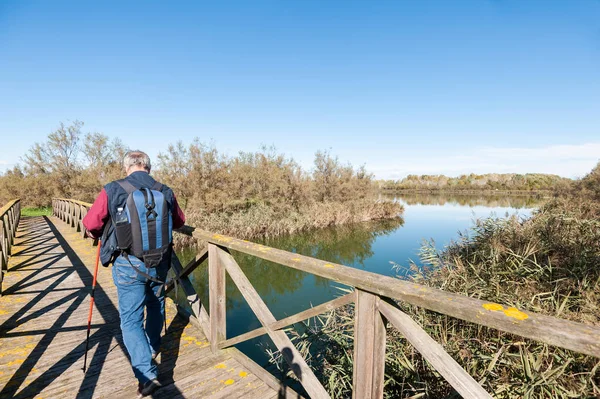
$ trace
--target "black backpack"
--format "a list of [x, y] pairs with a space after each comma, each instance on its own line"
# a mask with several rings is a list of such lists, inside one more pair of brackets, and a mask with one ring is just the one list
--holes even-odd
[[130, 254], [143, 261], [147, 268], [157, 267], [165, 256], [170, 253], [172, 242], [172, 212], [164, 194], [161, 192], [162, 184], [157, 182], [150, 188], [146, 187], [137, 188], [126, 180], [116, 181], [128, 194], [127, 200], [122, 207], [117, 208], [117, 213], [111, 217], [116, 232], [117, 248], [125, 257]]

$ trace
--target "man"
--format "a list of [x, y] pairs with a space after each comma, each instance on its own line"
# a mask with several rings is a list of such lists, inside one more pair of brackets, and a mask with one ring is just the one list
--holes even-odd
[[[130, 151], [124, 157], [123, 164], [127, 177], [123, 180], [111, 182], [105, 186], [84, 218], [83, 223], [91, 237], [96, 238], [102, 234], [101, 252], [102, 264], [106, 266], [113, 261], [112, 275], [118, 294], [118, 303], [123, 340], [130, 356], [133, 371], [139, 382], [138, 393], [142, 396], [148, 396], [161, 386], [157, 378], [157, 366], [154, 360], [160, 348], [161, 334], [164, 318], [164, 298], [159, 291], [166, 278], [170, 264], [171, 252], [170, 244], [157, 267], [150, 267], [141, 260], [130, 253], [118, 249], [115, 227], [116, 216], [122, 214], [129, 195], [124, 187], [135, 189], [157, 189], [163, 194], [172, 216], [172, 229], [184, 226], [185, 218], [171, 189], [155, 181], [150, 175], [151, 165], [148, 155], [140, 151]], [[146, 310], [146, 321], [144, 326], [144, 306]]]

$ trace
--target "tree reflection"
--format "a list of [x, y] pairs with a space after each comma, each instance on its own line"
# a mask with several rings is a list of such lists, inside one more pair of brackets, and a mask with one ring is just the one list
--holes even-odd
[[[404, 221], [401, 217], [396, 219], [327, 228], [261, 241], [264, 245], [316, 258], [330, 262], [354, 266], [364, 266], [364, 261], [374, 255], [372, 245], [377, 237], [388, 234], [402, 226]], [[271, 262], [236, 251], [231, 251], [234, 257], [256, 290], [266, 302], [273, 304], [285, 298], [285, 294], [302, 289], [304, 280], [311, 274]], [[193, 284], [203, 303], [208, 304], [208, 265], [205, 261], [190, 277]], [[227, 281], [227, 310], [234, 308], [244, 298], [228, 276]], [[178, 252], [179, 258], [184, 265], [196, 256], [196, 251], [191, 247]], [[329, 286], [329, 280], [315, 275], [315, 283], [320, 286]]]
[[407, 205], [436, 205], [453, 204], [472, 207], [476, 206], [495, 207], [510, 207], [518, 209], [525, 208], [537, 208], [550, 198], [540, 195], [519, 195], [493, 194], [466, 194], [444, 193], [437, 194], [427, 193], [403, 193], [391, 196], [386, 194], [384, 198], [393, 199], [404, 201]]

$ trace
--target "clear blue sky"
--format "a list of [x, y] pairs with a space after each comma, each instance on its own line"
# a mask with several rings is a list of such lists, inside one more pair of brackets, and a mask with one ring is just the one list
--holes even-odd
[[0, 171], [16, 163], [34, 142], [41, 141], [62, 121], [83, 120], [87, 131], [98, 131], [123, 140], [129, 147], [144, 149], [154, 156], [170, 142], [212, 139], [219, 150], [230, 154], [256, 150], [263, 144], [272, 145], [310, 169], [315, 151], [328, 148], [344, 162], [364, 164], [380, 178], [398, 178], [410, 173], [549, 172], [572, 177], [584, 175], [600, 159], [600, 1], [379, 1], [298, 1], [160, 2], [101, 2], [0, 0]]

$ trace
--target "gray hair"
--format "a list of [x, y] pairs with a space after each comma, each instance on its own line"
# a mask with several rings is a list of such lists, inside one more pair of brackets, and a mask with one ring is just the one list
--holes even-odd
[[133, 166], [141, 166], [149, 173], [151, 169], [151, 164], [149, 156], [145, 153], [136, 149], [135, 151], [128, 151], [125, 155], [123, 161], [123, 165], [126, 171]]

